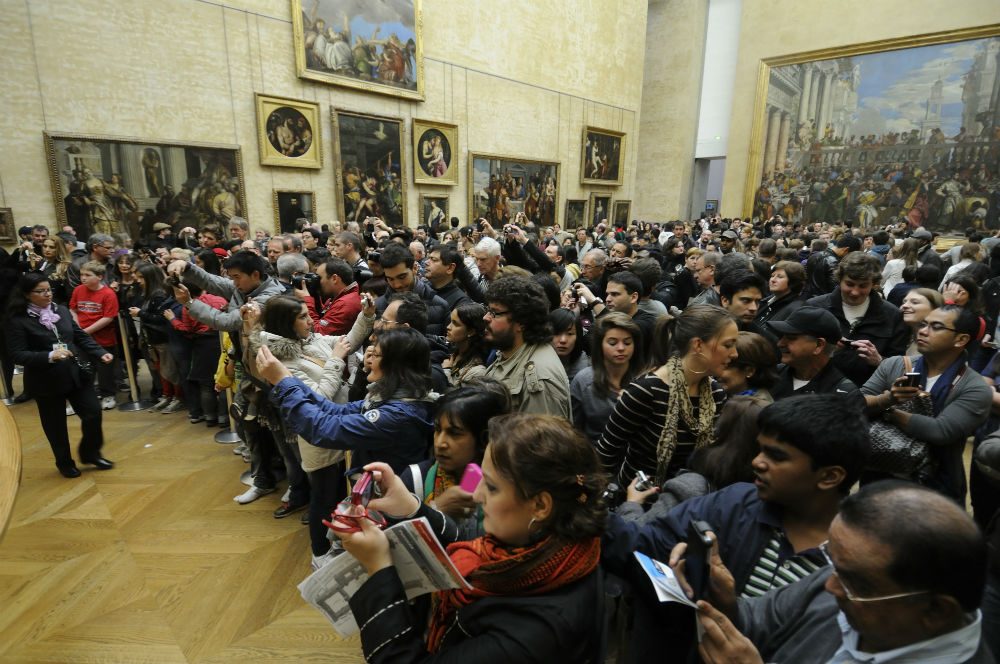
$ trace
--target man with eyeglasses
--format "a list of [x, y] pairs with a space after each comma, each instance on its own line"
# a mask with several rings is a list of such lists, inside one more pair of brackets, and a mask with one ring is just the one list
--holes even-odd
[[[87, 245], [90, 250], [88, 254], [74, 260], [66, 271], [67, 289], [69, 293], [82, 283], [80, 277], [81, 266], [90, 261], [97, 261], [109, 268], [111, 267], [111, 258], [115, 248], [115, 241], [110, 235], [97, 233], [88, 238]], [[113, 271], [108, 269], [102, 279], [103, 283], [108, 284]]]
[[[858, 402], [833, 395], [806, 394], [779, 401], [762, 410], [756, 420], [759, 453], [749, 463], [754, 483], [739, 482], [703, 496], [693, 497], [666, 511], [657, 502], [643, 517], [638, 503], [658, 490], [638, 492], [630, 486], [627, 502], [612, 514], [602, 540], [602, 565], [605, 570], [626, 578], [635, 578], [635, 550], [661, 561], [667, 561], [677, 544], [686, 540], [691, 521], [706, 521], [718, 537], [715, 555], [727, 568], [729, 592], [745, 597], [756, 597], [804, 578], [826, 563], [817, 547], [824, 541], [841, 501], [859, 479], [869, 452], [869, 439]], [[689, 618], [645, 593], [646, 586], [638, 583], [633, 633], [629, 637], [636, 661], [684, 661], [685, 650], [693, 646]]]
[[[989, 416], [992, 400], [992, 392], [980, 375], [969, 367], [967, 349], [970, 343], [982, 338], [985, 325], [980, 318], [965, 308], [954, 305], [947, 305], [929, 312], [917, 333], [916, 344], [919, 356], [912, 358], [912, 371], [920, 374], [916, 387], [909, 384], [905, 375], [907, 371], [903, 356], [886, 359], [861, 389], [866, 399], [869, 418], [881, 417], [911, 437], [929, 444], [932, 466], [929, 476], [921, 476], [918, 481], [944, 493], [964, 505], [966, 492], [966, 480], [962, 455], [967, 440]], [[929, 393], [933, 404], [933, 416], [913, 414], [899, 406], [916, 398], [923, 392]]]
[[[981, 597], [986, 578], [987, 548], [980, 531], [964, 509], [936, 491], [897, 481], [884, 481], [868, 485], [844, 499], [830, 527], [828, 541], [820, 547], [830, 564], [800, 581], [756, 598], [735, 598], [727, 571], [713, 544], [706, 601], [698, 601], [698, 619], [704, 632], [699, 648], [703, 661], [716, 663], [809, 662], [836, 664], [866, 663], [875, 664], [988, 664], [995, 661], [984, 641]], [[683, 543], [674, 549], [670, 563], [681, 579], [684, 569], [678, 566], [686, 550]]]
[[497, 349], [497, 356], [487, 369], [486, 375], [505, 384], [511, 391], [513, 410], [517, 412], [553, 415], [571, 419], [569, 382], [561, 361], [551, 344], [552, 333], [548, 321], [548, 301], [540, 285], [529, 278], [518, 276], [500, 277], [491, 284], [486, 293], [487, 311], [484, 318], [487, 324], [484, 336], [487, 343]]

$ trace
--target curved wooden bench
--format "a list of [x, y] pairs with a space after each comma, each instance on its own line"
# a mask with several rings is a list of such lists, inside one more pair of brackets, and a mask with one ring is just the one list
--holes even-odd
[[21, 436], [13, 418], [6, 406], [0, 403], [0, 542], [2, 540], [12, 516], [15, 502], [22, 476]]

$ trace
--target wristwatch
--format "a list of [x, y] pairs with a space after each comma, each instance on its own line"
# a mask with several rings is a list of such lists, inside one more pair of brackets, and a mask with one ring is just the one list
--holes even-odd
[[599, 298], [595, 298], [587, 305], [587, 309], [590, 310], [599, 303], [604, 304], [603, 300]]

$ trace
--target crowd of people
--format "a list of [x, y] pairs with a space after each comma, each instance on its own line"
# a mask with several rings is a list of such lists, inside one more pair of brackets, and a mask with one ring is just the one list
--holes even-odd
[[[483, 661], [603, 661], [612, 640], [620, 661], [685, 661], [697, 653], [707, 662], [990, 662], [1000, 643], [1000, 393], [994, 388], [1000, 372], [1000, 238], [968, 229], [966, 241], [943, 253], [925, 228], [858, 231], [849, 223], [785, 224], [780, 217], [693, 220], [573, 229], [536, 225], [520, 214], [511, 223], [393, 227], [376, 218], [314, 226], [300, 219], [297, 232], [271, 237], [235, 217], [226, 228], [159, 228], [132, 244], [99, 233], [84, 240], [40, 226], [22, 228], [23, 244], [3, 258], [7, 323], [0, 328], [7, 391], [15, 365], [23, 368], [23, 401], [34, 399], [59, 472], [78, 478], [62, 410], [82, 420], [79, 461], [107, 471], [115, 465], [102, 455], [101, 409], [114, 408], [130, 374], [126, 356], [144, 364], [154, 411], [186, 414], [192, 425], [234, 426], [253, 481], [233, 499], [247, 505], [287, 486], [273, 517], [295, 514], [309, 527], [313, 570], [342, 555], [354, 556], [371, 575], [351, 601], [367, 661], [396, 663], [474, 656]], [[437, 593], [430, 602], [408, 601], [375, 510], [391, 521], [425, 517], [471, 586]], [[371, 472], [377, 488], [356, 527], [333, 537], [325, 522], [352, 491], [348, 478]], [[636, 551], [667, 565], [698, 608], [661, 602], [636, 558]], [[699, 528], [711, 545], [697, 558], [693, 533]], [[472, 467], [482, 474], [478, 486], [465, 483]], [[962, 458], [973, 440], [972, 467]]]

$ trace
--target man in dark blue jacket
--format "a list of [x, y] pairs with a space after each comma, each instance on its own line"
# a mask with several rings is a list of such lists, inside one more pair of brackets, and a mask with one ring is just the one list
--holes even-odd
[[427, 281], [417, 276], [417, 265], [413, 255], [406, 247], [391, 241], [382, 251], [379, 262], [388, 286], [388, 292], [376, 300], [376, 311], [380, 316], [387, 306], [391, 295], [398, 292], [414, 292], [423, 299], [428, 308], [428, 322], [427, 333], [436, 336], [444, 336], [450, 319], [450, 309], [447, 302], [439, 296]]
[[674, 546], [686, 540], [688, 525], [693, 519], [707, 522], [718, 537], [720, 556], [734, 577], [736, 595], [754, 597], [796, 581], [826, 564], [817, 546], [827, 539], [827, 531], [840, 502], [860, 476], [869, 450], [868, 428], [859, 412], [856, 401], [837, 395], [811, 394], [787, 398], [762, 410], [758, 418], [760, 452], [752, 463], [756, 479], [754, 484], [738, 483], [684, 503], [645, 526], [625, 521], [613, 513], [602, 541], [602, 564], [605, 569], [630, 580], [638, 593], [633, 642], [636, 648], [635, 661], [662, 650], [663, 609], [647, 590], [650, 584], [635, 563], [634, 550], [666, 563]]

